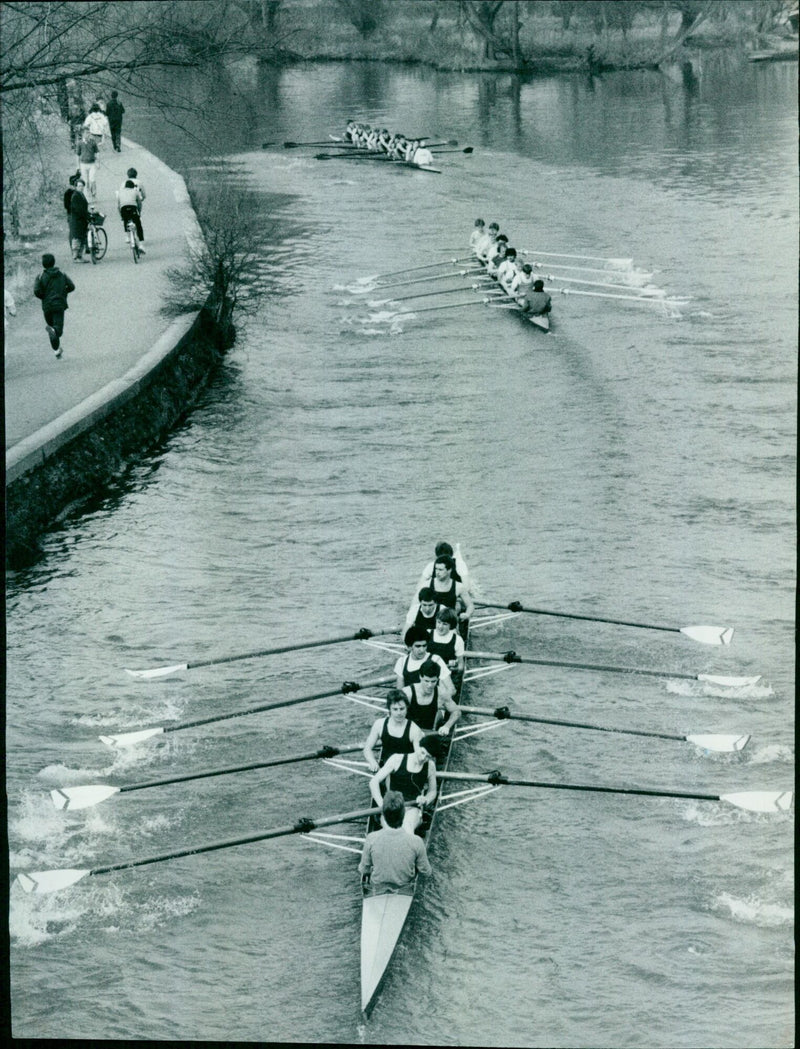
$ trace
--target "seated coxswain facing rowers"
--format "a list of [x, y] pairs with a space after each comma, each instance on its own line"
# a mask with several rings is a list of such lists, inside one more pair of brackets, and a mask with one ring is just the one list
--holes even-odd
[[529, 312], [534, 315], [547, 315], [551, 310], [551, 296], [544, 291], [544, 285], [543, 280], [539, 279], [534, 281], [531, 289], [527, 291], [521, 303], [522, 312]]
[[[423, 735], [423, 730], [408, 718], [410, 698], [402, 689], [391, 689], [387, 694], [386, 703], [389, 715], [377, 719], [373, 724], [363, 750], [363, 754], [368, 767], [373, 773], [393, 755], [411, 753]], [[379, 744], [381, 748], [380, 761], [375, 757], [375, 749]]]
[[415, 834], [408, 834], [404, 830], [405, 803], [401, 792], [389, 790], [383, 799], [381, 821], [381, 829], [369, 833], [366, 837], [359, 867], [364, 895], [378, 895], [395, 893], [412, 895], [417, 874], [430, 875], [431, 869], [423, 839]]
[[437, 732], [442, 736], [448, 736], [461, 716], [461, 710], [451, 697], [445, 694], [440, 694], [439, 683], [441, 673], [439, 664], [430, 658], [421, 666], [419, 681], [401, 690], [409, 697], [408, 719], [426, 732]]
[[399, 658], [395, 664], [394, 671], [397, 681], [397, 688], [402, 689], [418, 681], [420, 668], [429, 657], [439, 664], [441, 672], [440, 689], [443, 695], [453, 696], [455, 689], [449, 669], [439, 656], [430, 655], [427, 648], [429, 637], [428, 631], [421, 627], [411, 626], [404, 636], [404, 642], [408, 650], [407, 654]]
[[423, 808], [433, 804], [437, 796], [436, 759], [445, 757], [447, 744], [438, 735], [429, 734], [422, 737], [412, 754], [394, 754], [370, 780], [370, 791], [376, 804], [382, 806], [381, 784], [388, 780], [388, 790], [398, 790], [403, 796], [406, 808], [402, 826], [409, 834], [413, 834], [422, 820]]

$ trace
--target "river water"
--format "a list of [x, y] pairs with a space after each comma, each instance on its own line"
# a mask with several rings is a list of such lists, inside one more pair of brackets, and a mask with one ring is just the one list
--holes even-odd
[[[54, 786], [137, 782], [362, 740], [375, 712], [339, 697], [171, 733], [123, 751], [104, 747], [98, 734], [201, 718], [384, 675], [396, 657], [376, 646], [349, 644], [192, 670], [156, 681], [133, 681], [124, 671], [400, 625], [420, 569], [442, 537], [461, 544], [483, 599], [664, 625], [733, 624], [733, 645], [709, 648], [678, 634], [529, 615], [481, 628], [475, 646], [542, 658], [697, 673], [763, 674], [758, 685], [728, 690], [693, 681], [524, 665], [474, 683], [468, 700], [548, 717], [674, 734], [709, 731], [753, 734], [742, 754], [705, 754], [685, 742], [511, 722], [460, 745], [454, 767], [557, 782], [709, 793], [791, 789], [793, 778], [797, 252], [796, 64], [754, 65], [707, 55], [684, 71], [534, 80], [335, 64], [266, 72], [246, 63], [214, 77], [164, 82], [170, 118], [129, 101], [126, 132], [195, 181], [234, 187], [256, 211], [256, 311], [191, 418], [89, 511], [50, 534], [41, 563], [8, 581], [7, 781], [11, 872], [106, 865], [236, 837], [364, 805], [364, 782], [316, 762], [125, 793], [84, 812], [58, 813], [47, 796]], [[52, 896], [9, 891], [13, 1028], [18, 1037], [533, 1046], [790, 1046], [793, 1041], [793, 814], [757, 815], [713, 802], [511, 787], [442, 815], [431, 848], [433, 868], [370, 1021], [359, 1020], [357, 857], [287, 837], [90, 877]], [[672, 311], [600, 298], [554, 296], [555, 336], [542, 336], [505, 312], [470, 307], [401, 318], [359, 279], [462, 254], [476, 216], [497, 220], [521, 249], [632, 259], [663, 291], [690, 300]], [[474, 146], [474, 154], [440, 156], [441, 176], [363, 162], [320, 161], [281, 142], [324, 139], [351, 117]], [[202, 121], [182, 112], [184, 98], [201, 107]]]

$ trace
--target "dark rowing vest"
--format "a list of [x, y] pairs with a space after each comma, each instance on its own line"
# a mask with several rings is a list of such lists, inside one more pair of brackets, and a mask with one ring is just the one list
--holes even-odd
[[437, 590], [434, 583], [435, 577], [435, 569], [429, 585], [434, 591], [437, 601], [440, 606], [444, 606], [455, 609], [457, 597], [456, 594], [456, 581], [451, 578], [451, 588], [445, 591]]
[[414, 747], [410, 737], [411, 720], [407, 721], [403, 734], [397, 738], [388, 732], [388, 727], [389, 717], [385, 718], [380, 737], [381, 745], [380, 766], [383, 766], [391, 755], [396, 753], [405, 754], [413, 752]]
[[419, 680], [420, 674], [419, 672], [420, 668], [412, 671], [408, 669], [408, 664], [410, 657], [410, 652], [404, 662], [402, 670], [404, 687], [405, 686], [416, 684]]
[[451, 661], [455, 659], [456, 639], [456, 633], [454, 630], [450, 638], [447, 642], [437, 642], [433, 634], [428, 642], [428, 649], [429, 653], [437, 655], [447, 664]]
[[415, 773], [409, 772], [407, 765], [407, 755], [404, 755], [397, 770], [393, 771], [389, 777], [391, 790], [399, 790], [407, 803], [415, 801], [418, 796], [426, 791], [428, 779], [428, 765], [427, 761], [420, 771]]
[[427, 630], [431, 634], [435, 628], [436, 616], [440, 605], [437, 605], [432, 616], [426, 617], [419, 608], [414, 623], [415, 626], [420, 626]]
[[438, 710], [438, 683], [434, 690], [432, 701], [428, 704], [420, 704], [417, 699], [416, 684], [410, 686], [412, 695], [407, 717], [425, 731], [432, 731], [434, 727]]

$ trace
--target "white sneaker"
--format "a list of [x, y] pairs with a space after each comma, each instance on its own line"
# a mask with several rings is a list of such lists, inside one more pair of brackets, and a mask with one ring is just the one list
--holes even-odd
[[142, 255], [146, 254], [146, 252], [143, 245], [140, 242], [139, 247], [139, 253]]

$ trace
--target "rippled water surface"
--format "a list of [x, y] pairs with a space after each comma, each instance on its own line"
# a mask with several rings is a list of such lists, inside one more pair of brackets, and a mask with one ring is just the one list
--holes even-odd
[[[194, 180], [233, 184], [257, 209], [257, 310], [191, 418], [95, 508], [51, 533], [40, 565], [8, 581], [8, 750], [10, 871], [98, 867], [246, 835], [365, 804], [364, 781], [315, 762], [126, 792], [84, 812], [57, 813], [47, 796], [52, 787], [94, 783], [130, 784], [362, 740], [375, 713], [340, 696], [162, 735], [129, 750], [107, 749], [97, 735], [202, 718], [385, 675], [395, 655], [354, 643], [192, 670], [155, 681], [133, 681], [122, 668], [177, 663], [400, 625], [420, 570], [440, 538], [460, 542], [484, 600], [667, 625], [718, 623], [737, 627], [731, 647], [698, 646], [680, 634], [529, 615], [475, 631], [474, 647], [570, 662], [763, 676], [756, 686], [726, 690], [696, 681], [524, 665], [474, 683], [468, 701], [554, 718], [671, 734], [673, 740], [510, 722], [463, 742], [453, 766], [557, 783], [652, 788], [699, 794], [792, 787], [796, 401], [796, 64], [758, 67], [704, 57], [691, 76], [647, 74], [533, 81], [342, 65], [264, 72], [245, 64], [218, 78], [165, 84], [204, 108], [190, 135], [131, 104], [129, 134]], [[757, 815], [713, 802], [511, 787], [442, 815], [431, 849], [433, 866], [370, 1022], [359, 1021], [357, 858], [289, 837], [88, 877], [60, 894], [10, 893], [13, 1024], [18, 1037], [543, 1046], [791, 1046], [793, 1037], [793, 814]], [[661, 290], [690, 300], [674, 311], [583, 296], [554, 296], [555, 336], [543, 337], [509, 314], [478, 306], [405, 316], [361, 278], [462, 254], [476, 214], [500, 222], [518, 248], [633, 260]], [[353, 115], [396, 129], [455, 138], [474, 154], [441, 156], [441, 176], [363, 162], [320, 161], [281, 142], [323, 139]], [[738, 755], [706, 755], [681, 739], [695, 731], [751, 733], [751, 744]]]

